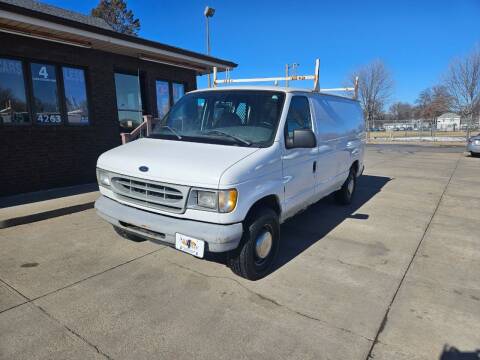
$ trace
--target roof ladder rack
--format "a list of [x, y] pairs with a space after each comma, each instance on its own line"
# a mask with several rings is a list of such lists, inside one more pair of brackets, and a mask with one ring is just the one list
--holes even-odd
[[213, 67], [213, 86], [215, 87], [221, 84], [246, 83], [259, 82], [272, 82], [276, 83], [279, 81], [285, 81], [286, 87], [288, 87], [288, 81], [305, 80], [314, 80], [314, 85], [312, 91], [317, 92], [353, 92], [353, 98], [358, 99], [358, 84], [359, 80], [357, 75], [354, 81], [354, 87], [325, 88], [320, 89], [320, 59], [317, 58], [315, 62], [315, 71], [313, 75], [296, 75], [288, 76], [288, 69], [285, 77], [273, 77], [255, 78], [233, 79], [230, 76], [230, 69], [227, 69], [226, 74], [226, 78], [222, 80], [217, 78], [217, 67]]

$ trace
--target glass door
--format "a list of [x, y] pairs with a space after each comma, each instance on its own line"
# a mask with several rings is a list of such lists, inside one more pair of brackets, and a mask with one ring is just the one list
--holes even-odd
[[173, 103], [176, 103], [185, 93], [184, 84], [174, 82], [172, 85], [173, 99]]
[[170, 108], [170, 98], [169, 83], [166, 81], [157, 80], [156, 83], [156, 90], [157, 110], [158, 118], [162, 118], [166, 115]]
[[121, 127], [131, 129], [136, 127], [141, 124], [143, 120], [142, 118], [143, 112], [141, 96], [140, 81], [139, 76], [120, 73], [115, 73], [115, 81], [118, 117]]

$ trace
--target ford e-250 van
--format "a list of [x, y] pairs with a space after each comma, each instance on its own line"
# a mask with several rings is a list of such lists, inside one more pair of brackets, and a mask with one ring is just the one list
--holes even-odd
[[178, 101], [171, 110], [155, 127], [149, 136], [112, 149], [98, 157], [97, 174], [101, 195], [95, 204], [98, 214], [110, 223], [120, 235], [133, 240], [146, 239], [169, 244], [179, 250], [202, 258], [206, 252], [228, 252], [228, 264], [234, 272], [248, 279], [257, 279], [266, 275], [275, 259], [280, 244], [280, 224], [332, 192], [341, 204], [350, 204], [355, 192], [357, 178], [362, 174], [365, 141], [363, 116], [359, 103], [355, 100], [314, 91], [275, 87], [255, 87], [217, 88], [190, 92]]

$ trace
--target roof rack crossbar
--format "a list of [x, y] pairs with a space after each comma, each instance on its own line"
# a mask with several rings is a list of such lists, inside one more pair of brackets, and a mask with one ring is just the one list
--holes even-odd
[[342, 87], [338, 88], [322, 88], [321, 90], [324, 92], [344, 92], [355, 91], [355, 88], [353, 87]]
[[325, 88], [320, 88], [320, 59], [317, 58], [315, 62], [315, 71], [313, 75], [296, 75], [280, 77], [249, 78], [237, 79], [232, 79], [230, 76], [230, 69], [227, 69], [226, 74], [226, 78], [222, 80], [217, 78], [217, 68], [213, 66], [213, 87], [222, 84], [247, 83], [258, 82], [273, 82], [278, 83], [278, 81], [285, 81], [286, 87], [288, 87], [288, 81], [305, 80], [314, 80], [314, 86], [312, 91], [317, 92], [353, 92], [353, 98], [357, 100], [358, 94], [358, 77], [355, 78], [354, 87]]
[[223, 84], [240, 83], [263, 82], [268, 82], [281, 81], [288, 80], [286, 81], [303, 80], [313, 80], [316, 78], [312, 75], [294, 75], [296, 76], [280, 77], [255, 78], [232, 79], [216, 79], [215, 81], [215, 85]]

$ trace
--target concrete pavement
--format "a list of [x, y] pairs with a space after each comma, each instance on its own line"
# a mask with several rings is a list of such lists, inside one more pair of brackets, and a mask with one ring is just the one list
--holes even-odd
[[147, 242], [135, 243], [119, 238], [92, 210], [0, 230], [0, 359], [62, 358], [271, 359], [438, 359], [446, 343], [467, 352], [480, 348], [480, 250], [478, 233], [480, 214], [480, 159], [465, 157], [461, 148], [374, 145], [368, 147], [365, 175], [360, 179], [357, 197], [351, 206], [339, 207], [330, 199], [325, 199], [283, 225], [280, 257], [274, 272], [260, 281], [250, 282], [237, 277], [219, 261], [197, 259], [169, 248]]

